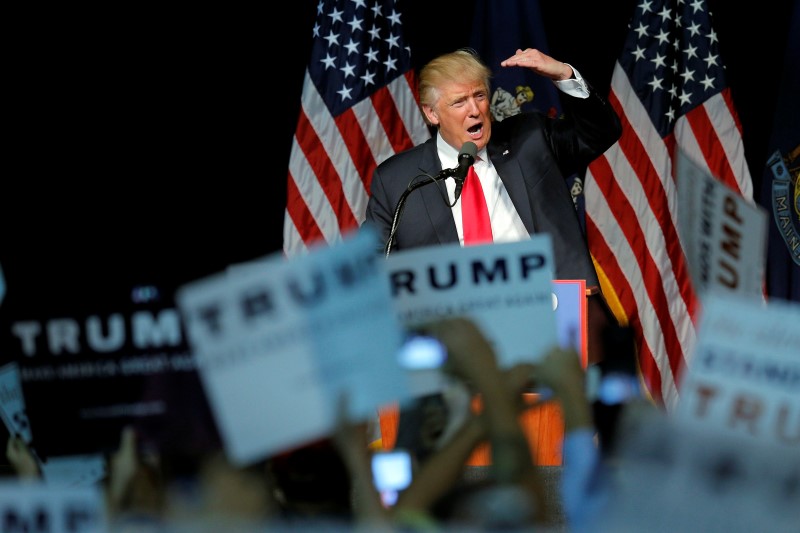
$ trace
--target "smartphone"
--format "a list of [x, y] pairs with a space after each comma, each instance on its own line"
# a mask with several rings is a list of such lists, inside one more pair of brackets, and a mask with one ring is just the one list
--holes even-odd
[[601, 375], [600, 382], [598, 387], [596, 401], [606, 405], [617, 405], [626, 403], [631, 400], [641, 397], [641, 388], [638, 376], [619, 372], [613, 372], [605, 375]]
[[402, 346], [398, 354], [398, 359], [401, 366], [410, 370], [420, 370], [440, 368], [447, 361], [447, 351], [445, 346], [437, 339], [430, 336], [415, 334], [409, 334]]
[[399, 449], [385, 451], [377, 451], [373, 453], [371, 461], [372, 472], [374, 485], [380, 494], [384, 507], [390, 507], [396, 503], [399, 493], [410, 485], [413, 475], [413, 467], [411, 455], [407, 450]]
[[618, 423], [626, 404], [642, 396], [638, 373], [637, 359], [632, 328], [613, 325], [608, 327], [603, 334], [603, 360], [596, 364], [594, 370], [600, 369], [594, 375], [599, 375], [593, 405], [593, 413], [602, 451], [607, 455], [614, 454], [617, 440]]

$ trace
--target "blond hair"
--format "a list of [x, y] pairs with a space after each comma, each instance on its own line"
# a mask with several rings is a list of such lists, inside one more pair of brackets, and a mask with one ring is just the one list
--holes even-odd
[[434, 107], [440, 96], [439, 88], [442, 84], [454, 81], [467, 83], [474, 82], [482, 82], [488, 93], [491, 71], [480, 59], [474, 51], [466, 49], [460, 49], [453, 52], [439, 56], [429, 62], [419, 72], [419, 95], [421, 104]]

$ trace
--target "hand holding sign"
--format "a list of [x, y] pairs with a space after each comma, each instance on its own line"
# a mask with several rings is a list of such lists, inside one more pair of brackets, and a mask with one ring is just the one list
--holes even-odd
[[553, 262], [552, 243], [549, 235], [541, 234], [524, 241], [465, 247], [455, 244], [398, 251], [386, 259], [394, 304], [401, 322], [411, 328], [430, 320], [456, 316], [468, 317], [482, 328], [496, 353], [502, 367], [508, 367], [517, 362], [534, 361], [558, 343], [552, 299], [552, 283]]
[[753, 439], [781, 447], [798, 447], [797, 422], [800, 418], [800, 360], [797, 356], [800, 345], [800, 305], [774, 300], [767, 305], [730, 296], [709, 296], [703, 306], [698, 338], [693, 357], [683, 375], [679, 408], [676, 413], [679, 421], [692, 427], [701, 427], [706, 431], [715, 431], [739, 439]]
[[392, 307], [382, 260], [375, 255], [377, 234], [365, 229], [335, 246], [316, 249], [311, 253], [288, 260], [279, 254], [182, 287], [177, 298], [186, 320], [188, 336], [199, 365], [201, 377], [231, 462], [242, 465], [332, 433], [336, 422], [336, 400], [343, 391], [348, 395], [353, 420], [374, 417], [378, 407], [408, 397], [407, 376], [395, 358], [401, 343], [401, 330]]
[[677, 162], [678, 205], [678, 226], [692, 279], [698, 292], [715, 291], [752, 296], [762, 298], [766, 256], [767, 214], [763, 208], [748, 202], [732, 189], [690, 160], [687, 155], [679, 150]]

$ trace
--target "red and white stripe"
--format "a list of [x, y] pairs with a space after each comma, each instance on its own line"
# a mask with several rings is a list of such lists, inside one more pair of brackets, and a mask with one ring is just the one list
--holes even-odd
[[650, 395], [669, 410], [678, 404], [680, 373], [692, 355], [696, 335], [695, 322], [698, 304], [677, 230], [677, 193], [673, 170], [674, 147], [678, 146], [694, 160], [746, 198], [752, 199], [752, 182], [743, 151], [740, 125], [727, 88], [677, 120], [672, 134], [662, 139], [632, 87], [622, 67], [617, 63], [612, 78], [610, 100], [623, 124], [623, 133], [619, 141], [588, 167], [585, 186], [587, 239], [607, 296], [619, 320], [632, 326], [638, 341], [641, 373]]
[[307, 72], [304, 82], [301, 109], [290, 155], [283, 243], [284, 255], [291, 256], [306, 252], [312, 245], [336, 243], [347, 232], [358, 227], [364, 221], [372, 172], [377, 165], [390, 156], [427, 140], [430, 135], [417, 104], [415, 74], [409, 71], [336, 117], [332, 116]]

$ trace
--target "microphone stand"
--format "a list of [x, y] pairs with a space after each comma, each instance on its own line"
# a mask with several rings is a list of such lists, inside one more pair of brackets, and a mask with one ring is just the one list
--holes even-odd
[[387, 259], [391, 251], [392, 246], [402, 213], [406, 200], [410, 193], [419, 188], [442, 179], [453, 176], [458, 167], [450, 169], [443, 169], [435, 178], [427, 175], [425, 179], [410, 184], [400, 197], [394, 211], [392, 223], [389, 236], [385, 245], [385, 256]]

